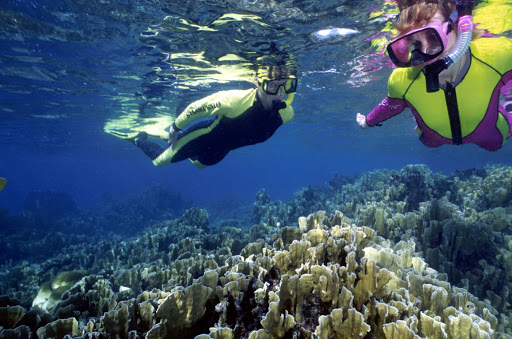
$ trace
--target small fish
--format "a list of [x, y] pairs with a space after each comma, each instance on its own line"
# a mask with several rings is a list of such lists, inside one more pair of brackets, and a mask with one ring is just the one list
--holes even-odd
[[0, 176], [0, 191], [4, 188], [7, 182], [8, 181], [4, 178], [1, 178]]

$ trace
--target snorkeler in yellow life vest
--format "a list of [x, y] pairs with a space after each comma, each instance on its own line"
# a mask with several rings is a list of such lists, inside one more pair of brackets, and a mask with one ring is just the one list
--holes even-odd
[[406, 106], [410, 108], [418, 125], [418, 133], [423, 144], [429, 147], [438, 147], [445, 144], [464, 144], [473, 143], [489, 151], [497, 151], [512, 135], [512, 118], [511, 107], [504, 102], [510, 99], [512, 87], [512, 41], [506, 37], [496, 38], [479, 38], [472, 40], [473, 30], [470, 5], [463, 1], [413, 0], [397, 1], [401, 11], [397, 27], [401, 34], [389, 44], [387, 50], [391, 59], [398, 67], [391, 75], [388, 82], [388, 95], [367, 117], [358, 113], [356, 120], [362, 128], [372, 127], [402, 112]]
[[[285, 67], [270, 66], [265, 76], [258, 77], [258, 87], [253, 89], [221, 91], [190, 104], [176, 119], [169, 129], [168, 146], [164, 147], [147, 139], [148, 133], [142, 132], [131, 138], [124, 138], [134, 142], [158, 167], [168, 164], [190, 159], [198, 169], [213, 165], [221, 161], [230, 151], [238, 148], [263, 142], [269, 139], [280, 126], [290, 121], [293, 117], [294, 111], [291, 105], [297, 86], [297, 78], [289, 73]], [[193, 122], [199, 118], [204, 118], [200, 121]]]

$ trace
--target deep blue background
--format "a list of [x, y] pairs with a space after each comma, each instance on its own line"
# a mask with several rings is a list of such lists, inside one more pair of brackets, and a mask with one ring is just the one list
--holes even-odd
[[[387, 122], [381, 127], [363, 131], [355, 124], [355, 114], [372, 110], [386, 94], [386, 80], [391, 68], [365, 74], [354, 60], [370, 44], [362, 39], [382, 27], [364, 20], [365, 12], [360, 10], [356, 17], [347, 11], [322, 21], [311, 21], [293, 29], [304, 32], [307, 41], [310, 32], [334, 23], [362, 31], [359, 35], [315, 44], [309, 41], [296, 55], [299, 66], [299, 91], [293, 104], [296, 116], [292, 122], [284, 126], [266, 143], [236, 150], [215, 167], [199, 170], [187, 161], [157, 169], [135, 146], [103, 132], [104, 122], [123, 113], [125, 102], [142, 103], [139, 94], [145, 91], [169, 110], [169, 117], [195, 99], [227, 88], [225, 84], [214, 84], [194, 92], [176, 88], [154, 86], [157, 67], [165, 69], [164, 56], [159, 50], [144, 46], [139, 37], [150, 26], [160, 23], [169, 10], [150, 2], [116, 1], [110, 2], [92, 1], [80, 4], [64, 0], [52, 2], [16, 0], [5, 0], [0, 6], [5, 22], [0, 31], [0, 175], [8, 179], [8, 184], [0, 194], [0, 206], [19, 214], [28, 192], [35, 190], [52, 190], [71, 193], [81, 208], [92, 207], [104, 197], [119, 198], [140, 192], [154, 184], [165, 184], [200, 205], [230, 195], [250, 204], [260, 189], [265, 188], [273, 199], [289, 200], [297, 189], [309, 185], [323, 185], [336, 174], [350, 176], [381, 168], [400, 169], [408, 164], [426, 164], [433, 170], [449, 174], [456, 169], [481, 168], [488, 164], [512, 164], [512, 145], [492, 154], [473, 146], [426, 148], [417, 139], [411, 114], [407, 111]], [[371, 1], [361, 1], [361, 9], [367, 8]], [[249, 88], [252, 84], [236, 84], [237, 88]], [[355, 49], [356, 40], [363, 45]], [[204, 14], [216, 17], [214, 12]]]

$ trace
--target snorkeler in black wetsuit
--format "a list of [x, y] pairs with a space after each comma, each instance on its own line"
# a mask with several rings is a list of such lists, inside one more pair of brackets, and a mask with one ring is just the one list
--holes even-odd
[[[266, 76], [261, 76], [257, 78], [258, 85], [256, 89], [221, 91], [190, 104], [176, 119], [169, 129], [168, 148], [163, 148], [158, 144], [147, 139], [148, 133], [142, 132], [127, 139], [135, 143], [159, 167], [167, 164], [189, 159], [199, 168], [214, 165], [223, 159], [230, 151], [238, 148], [263, 142], [269, 139], [280, 126], [288, 122], [293, 118], [294, 113], [291, 103], [297, 87], [297, 78], [290, 74], [286, 68], [271, 66], [266, 71]], [[200, 122], [192, 123], [196, 118], [208, 118]]]

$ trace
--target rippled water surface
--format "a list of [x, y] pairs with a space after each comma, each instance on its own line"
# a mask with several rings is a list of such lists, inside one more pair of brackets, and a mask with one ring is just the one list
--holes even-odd
[[[494, 163], [512, 164], [511, 145], [495, 153], [488, 153], [472, 146], [427, 149], [416, 139], [412, 117], [408, 111], [379, 128], [363, 132], [355, 123], [356, 112], [369, 112], [386, 94], [386, 80], [391, 70], [385, 57], [376, 53], [370, 42], [385, 25], [385, 17], [371, 17], [382, 3], [375, 1], [299, 1], [219, 0], [214, 1], [56, 0], [4, 0], [0, 5], [0, 101], [0, 146], [2, 150], [0, 176], [9, 179], [8, 185], [0, 195], [0, 205], [15, 210], [20, 209], [28, 191], [49, 189], [73, 193], [80, 205], [91, 206], [102, 197], [131, 194], [156, 183], [168, 184], [187, 197], [199, 202], [207, 202], [228, 194], [251, 201], [259, 189], [264, 188], [275, 198], [288, 199], [298, 187], [324, 183], [336, 173], [348, 175], [378, 168], [400, 168], [409, 163], [424, 163], [434, 170], [450, 171]], [[190, 102], [220, 90], [251, 87], [253, 76], [250, 72], [259, 57], [277, 52], [292, 56], [298, 65], [299, 89], [294, 101], [295, 119], [284, 126], [268, 142], [232, 152], [222, 163], [202, 171], [196, 170], [188, 161], [157, 169], [136, 147], [103, 132], [109, 124], [139, 125], [152, 121], [170, 121]]]

